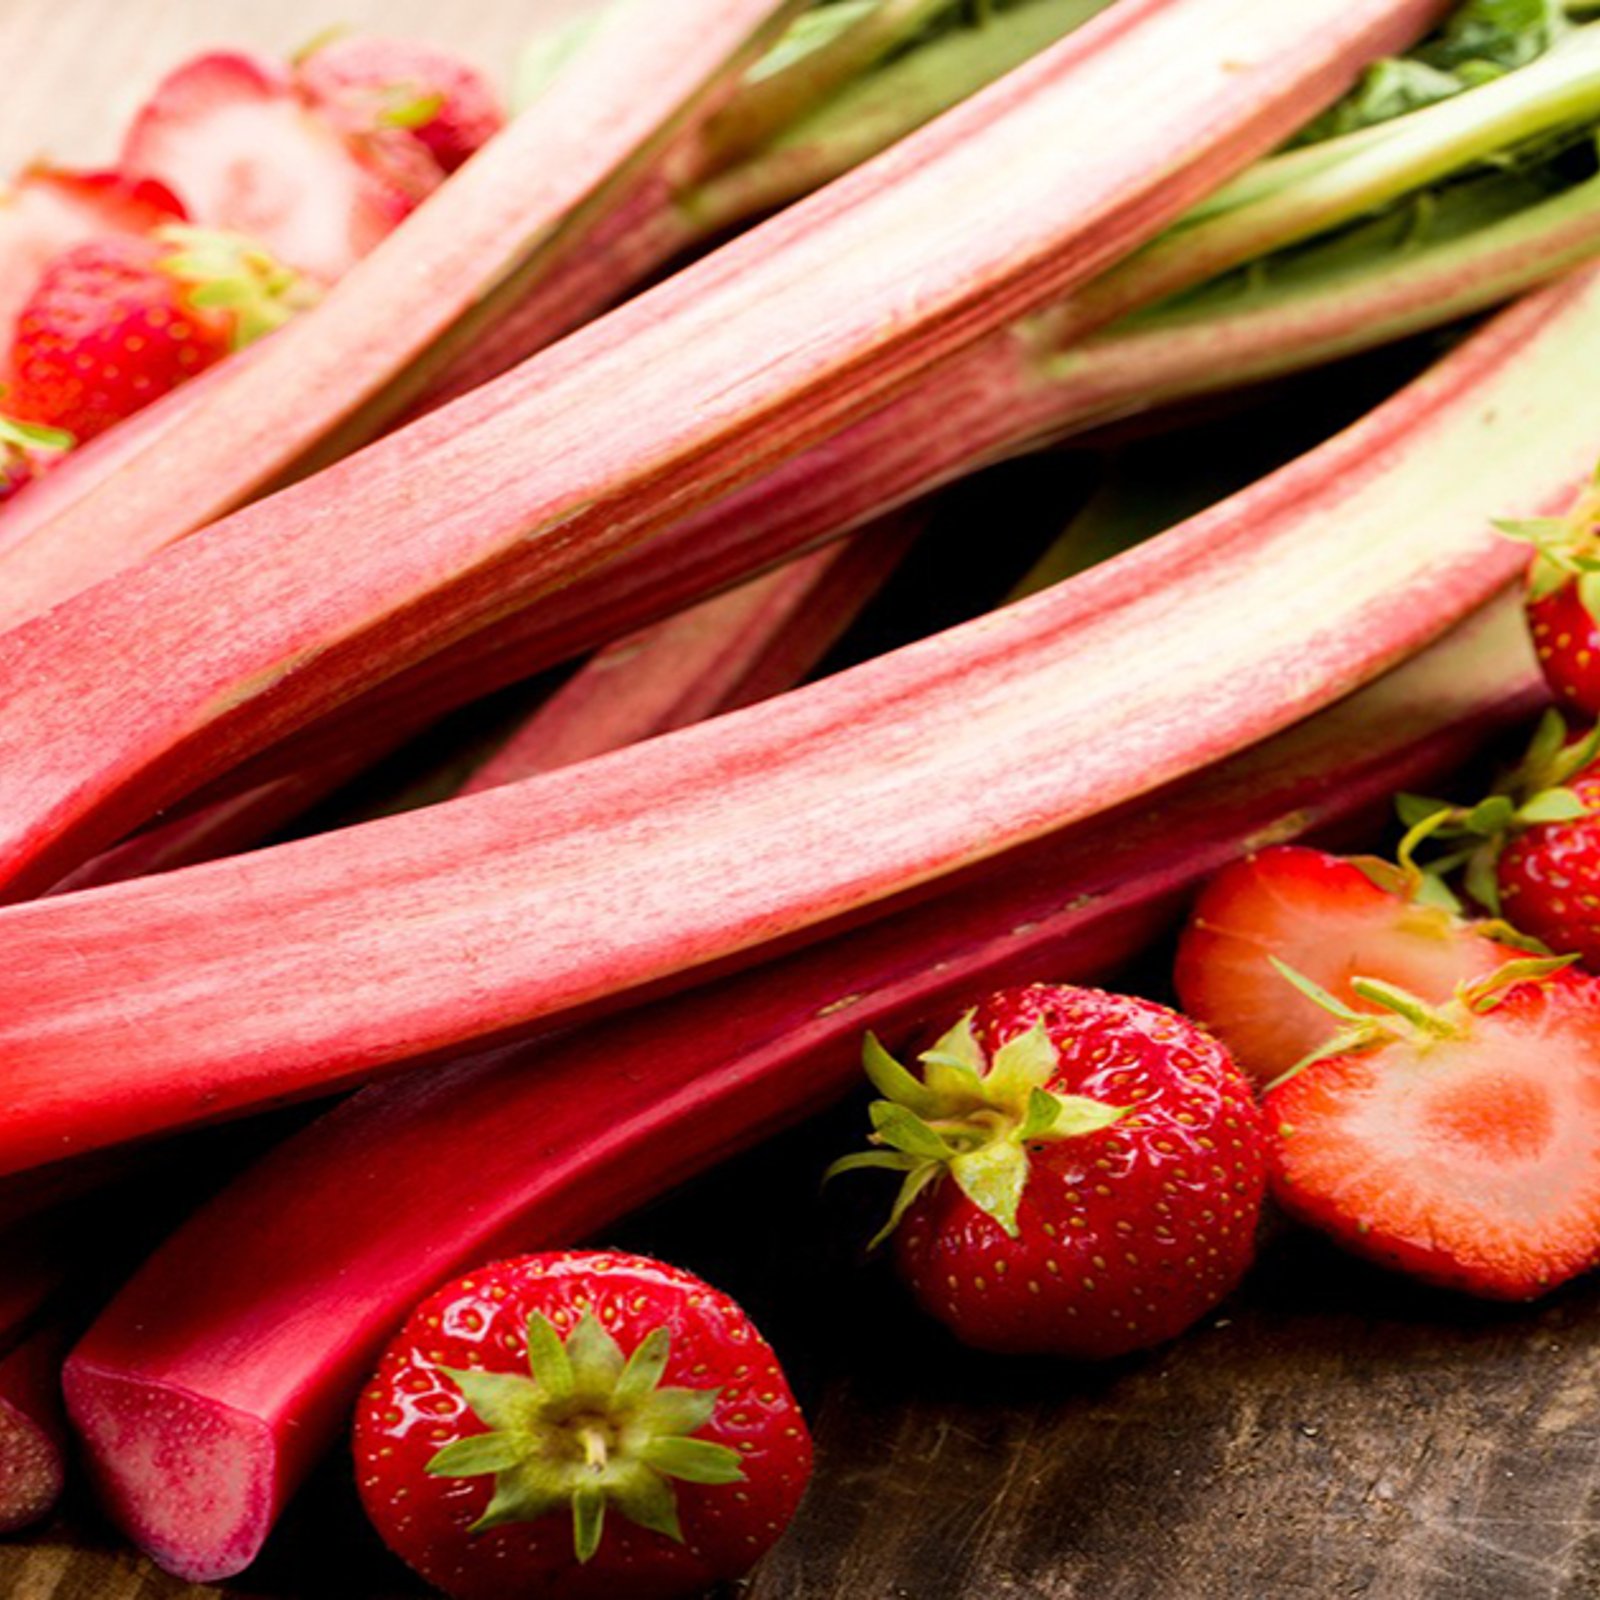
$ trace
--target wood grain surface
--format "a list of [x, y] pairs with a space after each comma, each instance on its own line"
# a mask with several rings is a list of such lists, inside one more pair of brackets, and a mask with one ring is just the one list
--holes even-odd
[[[912, 1314], [882, 1269], [857, 1257], [874, 1197], [859, 1190], [818, 1198], [817, 1172], [856, 1136], [856, 1110], [787, 1139], [618, 1231], [615, 1243], [656, 1251], [708, 1276], [747, 1301], [792, 1368], [818, 1430], [819, 1477], [794, 1529], [744, 1590], [749, 1600], [1238, 1600], [1575, 1600], [1600, 1594], [1600, 1285], [1583, 1283], [1535, 1308], [1485, 1308], [1408, 1287], [1287, 1230], [1274, 1235], [1243, 1294], [1174, 1347], [1096, 1371], [972, 1358]], [[0, 0], [0, 171], [44, 152], [77, 163], [107, 156], [122, 116], [161, 68], [200, 44], [239, 42], [288, 49], [336, 20], [444, 39], [503, 71], [536, 18], [583, 0]], [[304, 1494], [258, 1568], [224, 1587], [188, 1586], [165, 1577], [122, 1547], [80, 1495], [48, 1529], [0, 1549], [0, 1595], [13, 1600], [164, 1600], [212, 1594], [270, 1600], [386, 1600], [425, 1592], [366, 1533], [340, 1460]]]

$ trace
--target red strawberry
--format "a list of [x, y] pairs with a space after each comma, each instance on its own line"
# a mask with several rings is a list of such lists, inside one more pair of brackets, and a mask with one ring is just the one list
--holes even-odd
[[1588, 485], [1563, 517], [1498, 522], [1500, 530], [1535, 547], [1528, 574], [1525, 611], [1542, 671], [1556, 698], [1592, 718], [1600, 715], [1600, 569], [1600, 483]]
[[299, 281], [248, 241], [181, 227], [160, 230], [156, 237], [102, 239], [75, 246], [48, 265], [18, 318], [12, 349], [11, 406], [23, 417], [71, 432], [80, 442], [92, 438], [283, 320], [303, 300]]
[[1274, 1195], [1287, 1211], [1361, 1254], [1436, 1284], [1502, 1300], [1531, 1298], [1600, 1262], [1600, 982], [1568, 972], [1529, 982], [1552, 963], [1522, 962], [1466, 988], [1438, 1009], [1383, 986], [1364, 986], [1386, 1008], [1381, 1015], [1345, 1013], [1349, 1031], [1328, 1057], [1307, 1064], [1265, 1097]]
[[886, 1233], [896, 1229], [897, 1265], [923, 1306], [969, 1344], [989, 1350], [1104, 1358], [1167, 1340], [1192, 1324], [1234, 1287], [1251, 1260], [1265, 1179], [1259, 1116], [1247, 1085], [1219, 1044], [1182, 1016], [1150, 1002], [1086, 989], [1038, 985], [995, 993], [922, 1056], [923, 1075], [916, 1078], [868, 1038], [867, 1073], [885, 1098], [871, 1107], [878, 1152], [845, 1158], [832, 1171], [878, 1166], [906, 1174]]
[[73, 436], [61, 431], [0, 416], [0, 506], [43, 474], [59, 455], [73, 446]]
[[287, 72], [270, 61], [240, 52], [216, 52], [194, 58], [167, 76], [136, 117], [124, 141], [120, 166], [132, 176], [158, 179], [176, 192], [197, 222], [254, 237], [280, 259], [327, 284], [335, 280], [387, 235], [422, 196], [397, 178], [391, 166], [366, 160], [335, 130], [304, 107]]
[[77, 243], [99, 237], [146, 234], [164, 223], [183, 220], [184, 212], [175, 197], [158, 183], [132, 181], [112, 172], [80, 172], [38, 167], [28, 170], [0, 199], [0, 329], [9, 330], [49, 261]]
[[1551, 950], [1578, 955], [1588, 966], [1600, 968], [1600, 728], [1572, 739], [1560, 713], [1552, 710], [1542, 719], [1521, 764], [1503, 776], [1489, 797], [1470, 808], [1418, 797], [1402, 797], [1403, 814], [1412, 824], [1412, 840], [1435, 840], [1456, 847], [1429, 869], [1441, 874], [1463, 867], [1466, 890], [1481, 904]]
[[529, 1256], [489, 1266], [442, 1289], [419, 1307], [384, 1357], [358, 1408], [354, 1444], [362, 1502], [387, 1543], [418, 1572], [458, 1600], [532, 1600], [536, 1597], [660, 1600], [695, 1594], [747, 1571], [789, 1522], [811, 1471], [810, 1437], [774, 1354], [735, 1302], [690, 1274], [645, 1258], [600, 1251], [571, 1251]]
[[346, 35], [318, 43], [295, 63], [298, 85], [310, 104], [332, 123], [358, 139], [400, 129], [421, 143], [444, 172], [453, 172], [505, 124], [505, 108], [491, 83], [476, 67], [451, 52], [427, 43], [368, 35]]
[[1378, 861], [1356, 861], [1305, 847], [1278, 846], [1251, 853], [1221, 870], [1202, 893], [1179, 942], [1174, 979], [1181, 1006], [1225, 1042], [1240, 1068], [1259, 1086], [1270, 1083], [1327, 1040], [1333, 1030], [1325, 1011], [1287, 984], [1270, 963], [1280, 959], [1347, 1004], [1360, 1004], [1350, 980], [1365, 975], [1402, 986], [1431, 1001], [1447, 998], [1459, 983], [1494, 970], [1517, 953], [1443, 906], [1421, 903], [1407, 889], [1408, 875]]

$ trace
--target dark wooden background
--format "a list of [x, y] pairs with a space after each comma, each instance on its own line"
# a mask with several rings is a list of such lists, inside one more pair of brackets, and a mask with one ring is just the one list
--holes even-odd
[[[882, 1268], [858, 1257], [874, 1197], [859, 1190], [818, 1198], [817, 1173], [856, 1137], [854, 1108], [737, 1165], [618, 1231], [613, 1242], [656, 1252], [704, 1274], [745, 1300], [790, 1365], [819, 1435], [818, 1477], [796, 1525], [744, 1591], [753, 1600], [1343, 1600], [1577, 1600], [1600, 1592], [1600, 1286], [1581, 1283], [1535, 1308], [1488, 1308], [1425, 1292], [1360, 1266], [1298, 1233], [1274, 1232], [1245, 1291], [1176, 1346], [1095, 1370], [974, 1358], [911, 1314]], [[109, 155], [113, 130], [158, 70], [200, 44], [238, 42], [288, 49], [335, 20], [446, 39], [503, 72], [536, 17], [583, 0], [0, 0], [0, 171], [43, 153], [81, 162]], [[255, 1571], [215, 1589], [171, 1581], [124, 1549], [80, 1499], [48, 1529], [0, 1549], [0, 1593], [12, 1600], [162, 1600], [211, 1595], [277, 1600], [384, 1600], [423, 1593], [363, 1528], [343, 1461], [333, 1461], [299, 1504]]]

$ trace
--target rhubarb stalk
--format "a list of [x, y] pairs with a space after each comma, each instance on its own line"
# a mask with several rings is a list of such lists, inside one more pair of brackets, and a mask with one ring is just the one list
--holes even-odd
[[1244, 848], [1332, 830], [1344, 837], [1384, 813], [1394, 788], [1432, 781], [1541, 701], [1539, 678], [1513, 605], [1500, 604], [1406, 667], [1274, 741], [1148, 799], [993, 863], [961, 887], [838, 940], [619, 1020], [365, 1091], [275, 1151], [187, 1223], [131, 1281], [70, 1358], [65, 1379], [71, 1411], [111, 1514], [170, 1572], [205, 1582], [248, 1566], [310, 1464], [330, 1446], [376, 1353], [417, 1299], [457, 1272], [500, 1253], [574, 1243], [695, 1173], [846, 1093], [859, 1078], [854, 1055], [867, 1026], [895, 1038], [1002, 982], [1103, 978], [1167, 926], [1194, 884]]
[[1590, 473], [1600, 405], [1581, 378], [1600, 355], [1600, 275], [1589, 274], [1521, 303], [1354, 427], [1242, 493], [1070, 583], [763, 704], [555, 774], [229, 862], [0, 911], [0, 1172], [371, 1076], [387, 1066], [465, 1048], [725, 962], [752, 959], [777, 940], [807, 936], [1216, 761], [1319, 709], [1422, 648], [1520, 572], [1522, 554], [1492, 531], [1487, 516], [1558, 511]]
[[[42, 887], [205, 779], [405, 667], [633, 547], [684, 515], [872, 410], [934, 365], [1089, 278], [1174, 217], [1341, 89], [1364, 60], [1407, 39], [1439, 9], [1420, 0], [1318, 0], [1290, 16], [1270, 0], [1125, 0], [1074, 35], [878, 159], [507, 375], [324, 473], [244, 510], [0, 639], [7, 701], [0, 715], [0, 877], [14, 893]], [[333, 539], [339, 552], [337, 587], [322, 581]]]

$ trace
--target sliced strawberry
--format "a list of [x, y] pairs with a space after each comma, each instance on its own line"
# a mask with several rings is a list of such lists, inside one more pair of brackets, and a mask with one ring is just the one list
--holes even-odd
[[7, 340], [21, 307], [32, 292], [47, 262], [73, 245], [95, 237], [142, 235], [165, 223], [184, 219], [183, 208], [171, 191], [158, 182], [133, 180], [111, 171], [78, 172], [41, 166], [28, 170], [0, 199], [0, 329]]
[[309, 103], [336, 125], [360, 138], [401, 129], [424, 147], [444, 172], [454, 171], [505, 124], [505, 109], [494, 87], [476, 67], [448, 50], [417, 41], [366, 35], [346, 35], [318, 44], [296, 62], [296, 78]]
[[375, 245], [414, 207], [417, 198], [384, 167], [362, 159], [336, 131], [305, 109], [287, 72], [268, 60], [241, 52], [215, 52], [194, 58], [169, 74], [135, 118], [124, 142], [121, 165], [131, 175], [161, 180], [179, 196], [196, 221], [255, 237], [282, 260], [325, 282], [332, 282]]
[[1287, 1211], [1358, 1253], [1436, 1284], [1502, 1300], [1531, 1298], [1600, 1263], [1600, 983], [1586, 976], [1564, 973], [1487, 994], [1490, 982], [1432, 1013], [1400, 997], [1400, 1010], [1362, 1047], [1310, 1064], [1268, 1094], [1265, 1101], [1274, 1194]]
[[1226, 1042], [1238, 1065], [1259, 1086], [1270, 1083], [1329, 1039], [1336, 1025], [1314, 1002], [1294, 989], [1271, 964], [1275, 957], [1348, 1004], [1361, 1005], [1350, 981], [1359, 976], [1378, 978], [1432, 1001], [1446, 1000], [1460, 983], [1493, 971], [1518, 953], [1475, 931], [1473, 925], [1452, 912], [1383, 887], [1351, 860], [1306, 847], [1280, 846], [1258, 851], [1229, 865], [1204, 889], [1180, 941], [1174, 977], [1181, 1006]]

